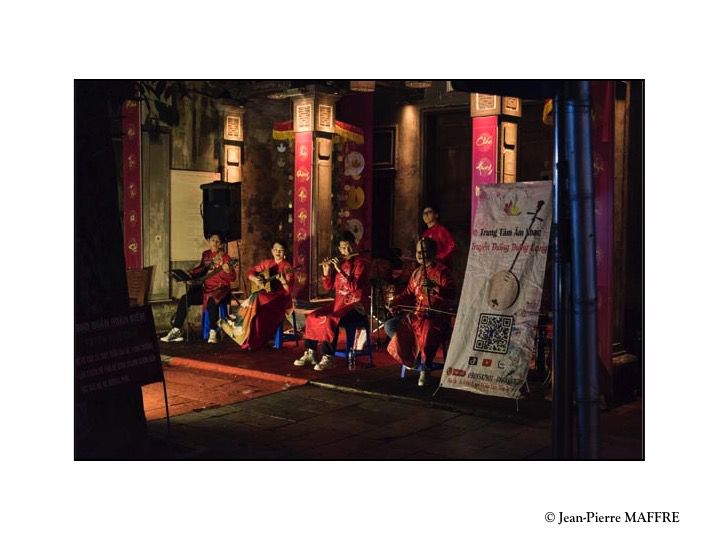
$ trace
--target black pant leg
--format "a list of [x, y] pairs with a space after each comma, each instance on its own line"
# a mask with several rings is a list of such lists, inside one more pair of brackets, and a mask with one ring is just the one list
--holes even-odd
[[181, 328], [185, 321], [187, 314], [187, 308], [192, 305], [202, 305], [202, 289], [198, 287], [192, 287], [188, 290], [187, 294], [182, 296], [178, 304], [175, 315], [172, 320], [172, 326], [176, 328]]
[[213, 298], [209, 298], [207, 304], [207, 308], [209, 320], [209, 328], [213, 330], [217, 330], [217, 324], [219, 316], [219, 310], [218, 305]]
[[336, 333], [332, 346], [329, 342], [325, 341], [320, 342], [320, 349], [322, 355], [326, 355], [333, 356], [337, 345], [338, 333]]

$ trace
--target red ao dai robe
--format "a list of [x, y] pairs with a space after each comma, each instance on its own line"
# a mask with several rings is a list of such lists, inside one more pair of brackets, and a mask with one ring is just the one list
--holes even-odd
[[[450, 315], [425, 310], [429, 305], [422, 267], [418, 267], [413, 273], [405, 290], [393, 300], [393, 305], [414, 306], [414, 310], [405, 317], [397, 328], [397, 332], [388, 345], [388, 353], [402, 363], [413, 368], [420, 353], [422, 363], [433, 358], [437, 350], [451, 334]], [[445, 311], [453, 306], [455, 299], [455, 284], [448, 268], [439, 262], [427, 267], [427, 278], [437, 285], [437, 292], [431, 292], [430, 303], [432, 308]]]
[[335, 290], [335, 298], [333, 303], [312, 312], [306, 317], [305, 339], [332, 342], [338, 330], [340, 319], [355, 309], [365, 314], [369, 309], [369, 301], [370, 289], [368, 275], [370, 266], [368, 261], [358, 256], [342, 261], [340, 268], [347, 274], [347, 278], [332, 268], [329, 275], [322, 277], [323, 288]]
[[[238, 315], [243, 318], [244, 348], [255, 349], [262, 348], [272, 336], [283, 320], [287, 311], [293, 309], [293, 301], [290, 293], [286, 291], [278, 279], [271, 279], [270, 284], [270, 292], [263, 290], [256, 293], [255, 297], [251, 299], [249, 308], [239, 310]], [[291, 292], [294, 282], [294, 274], [292, 266], [289, 262], [282, 260], [277, 264], [273, 258], [262, 261], [249, 270], [248, 277], [267, 272], [268, 277], [283, 273]]]

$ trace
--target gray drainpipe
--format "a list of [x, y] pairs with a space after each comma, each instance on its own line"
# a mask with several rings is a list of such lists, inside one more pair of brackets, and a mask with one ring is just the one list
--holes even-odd
[[554, 149], [553, 204], [553, 311], [552, 372], [553, 376], [552, 393], [552, 438], [553, 458], [558, 459], [571, 459], [573, 454], [572, 360], [572, 329], [570, 315], [570, 229], [568, 199], [567, 159], [565, 149], [566, 96], [560, 90], [553, 103]]
[[568, 179], [571, 231], [573, 329], [575, 362], [575, 388], [577, 407], [577, 456], [581, 459], [597, 459], [599, 444], [599, 404], [597, 338], [597, 303], [596, 282], [594, 200], [590, 113], [590, 81], [573, 81], [568, 84], [569, 90], [566, 111], [566, 152], [568, 167]]

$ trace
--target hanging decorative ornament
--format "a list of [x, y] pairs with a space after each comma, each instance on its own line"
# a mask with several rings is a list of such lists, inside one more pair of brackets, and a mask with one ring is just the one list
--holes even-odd
[[360, 242], [363, 236], [364, 232], [364, 228], [361, 222], [357, 219], [354, 218], [347, 220], [346, 226], [348, 231], [352, 232], [356, 239], [356, 243]]
[[347, 203], [348, 208], [352, 210], [356, 210], [362, 207], [364, 203], [365, 199], [364, 191], [360, 186], [348, 189]]
[[365, 163], [363, 155], [360, 152], [354, 151], [348, 154], [345, 160], [345, 170], [344, 174], [347, 176], [357, 176], [361, 174], [364, 169]]

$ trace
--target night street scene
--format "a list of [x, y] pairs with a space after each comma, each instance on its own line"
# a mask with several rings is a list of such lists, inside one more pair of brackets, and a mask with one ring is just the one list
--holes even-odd
[[644, 80], [476, 79], [165, 80], [75, 79], [74, 314], [74, 447], [76, 460], [302, 460], [382, 461], [489, 460], [644, 460], [643, 216]]

